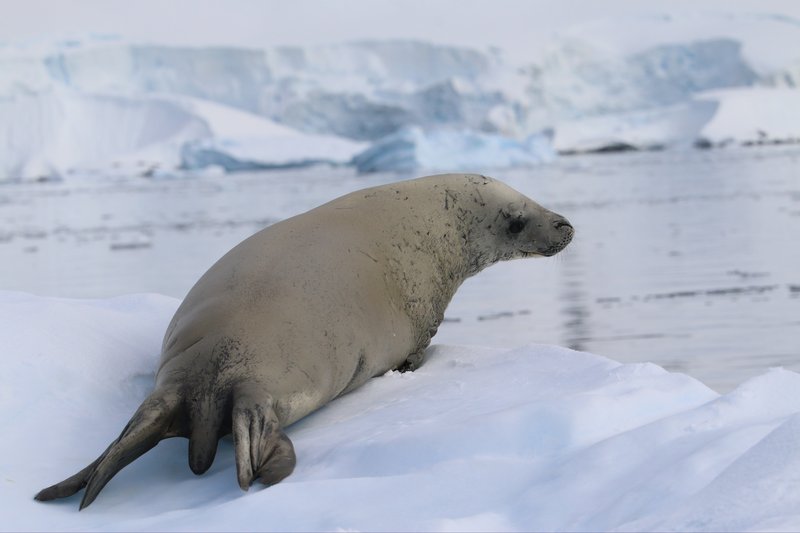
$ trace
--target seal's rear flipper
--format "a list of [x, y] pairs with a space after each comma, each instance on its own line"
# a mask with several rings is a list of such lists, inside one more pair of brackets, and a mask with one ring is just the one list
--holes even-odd
[[89, 477], [96, 466], [105, 454], [105, 453], [92, 463], [79, 472], [63, 481], [42, 490], [36, 494], [35, 499], [39, 501], [47, 501], [55, 499], [69, 497], [85, 487]]
[[222, 400], [216, 396], [209, 395], [193, 401], [187, 407], [189, 414], [189, 462], [190, 468], [197, 476], [205, 473], [213, 463], [216, 453], [218, 442], [223, 433], [222, 426], [226, 413], [230, 413], [230, 403], [223, 394]]
[[274, 485], [292, 473], [296, 463], [296, 457], [292, 443], [281, 429], [273, 407], [273, 402], [270, 396], [252, 387], [243, 386], [235, 392], [232, 422], [238, 482], [241, 488], [246, 491], [254, 480], [259, 477], [264, 485]]
[[71, 496], [83, 488], [87, 488], [80, 505], [80, 510], [91, 504], [108, 481], [123, 468], [151, 449], [161, 440], [166, 437], [172, 423], [176, 416], [180, 403], [179, 396], [172, 391], [155, 391], [143, 402], [120, 435], [99, 458], [78, 473], [63, 481], [41, 491], [35, 496], [35, 500], [44, 501]]

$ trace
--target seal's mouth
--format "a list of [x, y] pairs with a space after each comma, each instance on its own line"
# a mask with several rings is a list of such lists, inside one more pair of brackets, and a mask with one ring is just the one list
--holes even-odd
[[535, 256], [550, 257], [562, 251], [571, 241], [574, 235], [574, 228], [564, 219], [560, 219], [555, 225], [555, 226], [559, 233], [560, 239], [556, 242], [551, 242], [547, 247], [539, 248], [534, 250], [522, 249], [519, 250], [523, 257], [531, 257]]
[[550, 257], [557, 254], [566, 247], [566, 243], [565, 245], [551, 247], [544, 250], [539, 251], [535, 251], [519, 250], [523, 257]]
[[519, 252], [523, 258], [534, 257], [542, 257], [542, 254], [536, 253], [538, 252], [533, 252], [524, 250], [520, 250]]

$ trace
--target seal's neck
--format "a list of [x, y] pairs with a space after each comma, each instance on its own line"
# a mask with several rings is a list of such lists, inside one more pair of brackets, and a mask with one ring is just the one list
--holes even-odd
[[463, 281], [496, 261], [497, 258], [474, 249], [473, 229], [481, 212], [464, 203], [468, 198], [468, 188], [456, 185], [452, 187], [443, 186], [431, 192], [429, 187], [419, 191], [412, 190], [390, 195], [402, 204], [391, 210], [393, 232], [391, 241], [386, 243], [392, 277], [396, 280], [400, 296], [407, 315], [412, 321], [420, 337], [424, 339], [428, 332], [434, 331], [443, 320], [445, 309]]

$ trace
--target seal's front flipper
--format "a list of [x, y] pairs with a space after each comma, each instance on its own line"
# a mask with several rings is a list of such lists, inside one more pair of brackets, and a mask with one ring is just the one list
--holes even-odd
[[[438, 332], [438, 326], [433, 326], [428, 329], [426, 334], [421, 339], [417, 346], [416, 351], [408, 355], [405, 361], [395, 369], [401, 372], [408, 372], [417, 370], [423, 364], [425, 357], [425, 351], [430, 344], [432, 337]], [[439, 317], [439, 323], [443, 318], [444, 317]]]
[[398, 371], [403, 372], [415, 371], [421, 366], [424, 360], [424, 349], [411, 354], [410, 354], [404, 362], [396, 368]]
[[273, 485], [291, 474], [296, 464], [296, 457], [292, 443], [280, 428], [278, 420], [273, 408], [272, 398], [254, 387], [242, 386], [234, 394], [234, 404], [232, 418], [232, 425], [238, 481], [241, 488], [246, 491], [257, 477], [266, 485]]
[[78, 473], [63, 481], [41, 491], [35, 496], [35, 500], [44, 501], [71, 496], [86, 486], [86, 491], [80, 505], [80, 510], [91, 504], [108, 481], [123, 468], [151, 449], [161, 440], [167, 436], [180, 404], [179, 396], [171, 391], [155, 391], [143, 402], [120, 435], [99, 458]]

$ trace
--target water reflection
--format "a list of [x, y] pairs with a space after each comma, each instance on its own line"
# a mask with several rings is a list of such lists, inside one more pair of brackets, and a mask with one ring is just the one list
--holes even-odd
[[589, 296], [584, 286], [586, 278], [584, 265], [580, 255], [582, 251], [579, 246], [575, 249], [564, 253], [559, 279], [560, 292], [561, 312], [564, 318], [563, 323], [564, 336], [562, 344], [572, 349], [582, 351], [587, 350], [586, 341], [592, 337], [590, 327], [591, 321], [589, 301]]

